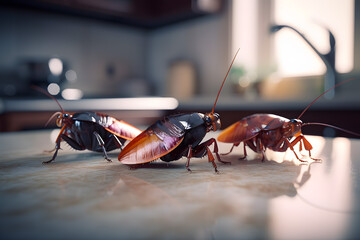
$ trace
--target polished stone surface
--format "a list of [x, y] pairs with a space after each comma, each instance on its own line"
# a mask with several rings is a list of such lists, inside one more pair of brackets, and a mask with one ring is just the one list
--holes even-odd
[[[258, 155], [253, 154], [246, 160], [238, 160], [242, 152], [242, 147], [236, 148], [232, 154], [222, 157], [226, 161], [230, 161], [232, 165], [217, 163], [220, 173], [216, 174], [206, 157], [202, 159], [191, 159], [191, 174], [185, 168], [185, 159], [168, 163], [159, 160], [132, 171], [126, 166], [117, 161], [118, 151], [114, 151], [109, 155], [114, 161], [108, 164], [99, 153], [73, 151], [64, 144], [55, 162], [45, 165], [40, 162], [50, 159], [51, 155], [42, 151], [54, 148], [53, 140], [57, 133], [48, 131], [19, 132], [0, 135], [0, 239], [204, 239], [351, 239], [359, 235], [360, 213], [360, 140], [341, 138], [327, 138], [308, 136], [308, 140], [314, 145], [313, 157], [321, 158], [323, 162], [304, 165], [299, 165], [290, 151], [284, 154], [267, 151], [267, 161], [261, 162]], [[220, 143], [220, 152], [227, 152], [232, 146]], [[218, 133], [212, 133], [207, 137], [215, 137]]]

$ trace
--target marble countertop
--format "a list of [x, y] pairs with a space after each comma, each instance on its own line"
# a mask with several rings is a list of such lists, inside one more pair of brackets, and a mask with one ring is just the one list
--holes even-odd
[[[266, 155], [269, 160], [262, 163], [257, 155], [251, 154], [246, 162], [238, 160], [242, 152], [241, 148], [236, 148], [232, 154], [222, 157], [226, 161], [230, 161], [232, 165], [217, 163], [220, 173], [216, 174], [207, 159], [192, 159], [190, 167], [193, 171], [189, 173], [185, 168], [185, 159], [168, 163], [159, 160], [134, 171], [117, 161], [118, 151], [110, 152], [113, 163], [107, 163], [100, 154], [87, 151], [76, 151], [65, 145], [54, 163], [46, 165], [40, 163], [52, 156], [42, 151], [53, 149], [57, 131], [44, 131], [0, 133], [0, 239], [220, 239], [350, 239], [359, 235], [360, 211], [360, 140], [341, 138], [328, 138], [308, 136], [308, 140], [314, 145], [313, 157], [321, 158], [322, 162], [309, 165], [299, 165], [291, 152], [279, 153], [267, 151]], [[219, 143], [220, 152], [228, 152], [230, 145]], [[206, 137], [216, 137], [217, 133], [211, 133]]]

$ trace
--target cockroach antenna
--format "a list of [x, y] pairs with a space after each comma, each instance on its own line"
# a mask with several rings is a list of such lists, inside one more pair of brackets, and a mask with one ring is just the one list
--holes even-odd
[[[360, 134], [349, 130], [332, 125], [324, 123], [312, 122], [308, 123], [303, 123], [302, 126], [317, 125], [334, 128], [335, 129], [342, 131], [346, 133], [351, 134], [355, 136], [360, 137]], [[302, 112], [299, 116], [298, 119], [300, 119], [303, 115], [309, 108], [312, 105], [321, 97], [328, 92], [337, 87], [341, 85], [354, 80], [354, 78], [352, 78], [343, 81], [339, 83], [327, 90], [311, 102]]]
[[311, 106], [321, 97], [327, 93], [335, 88], [340, 86], [346, 83], [354, 80], [354, 78], [350, 78], [352, 79], [348, 79], [341, 82], [335, 85], [324, 92], [311, 102], [301, 113], [298, 117], [297, 119], [300, 119], [303, 115], [310, 107]]
[[354, 135], [355, 136], [360, 137], [360, 134], [346, 129], [342, 128], [332, 125], [324, 123], [312, 122], [308, 122], [310, 123], [303, 123], [302, 126], [317, 125], [333, 128], [344, 132], [350, 134]]
[[45, 125], [45, 127], [48, 125], [53, 118], [60, 114], [64, 114], [65, 113], [62, 107], [56, 98], [54, 97], [45, 90], [35, 85], [31, 85], [31, 89], [32, 87], [33, 89], [42, 93], [55, 101], [60, 108], [61, 110], [61, 112], [55, 112], [48, 120]]
[[62, 107], [56, 98], [43, 89], [35, 85], [31, 85], [31, 88], [44, 94], [55, 101], [60, 108], [63, 114], [64, 113], [65, 113]]
[[241, 48], [239, 48], [236, 53], [227, 72], [225, 77], [220, 88], [218, 93], [213, 107], [211, 113], [214, 113], [215, 107], [217, 102], [222, 89], [226, 80], [231, 69], [237, 55], [240, 49]]

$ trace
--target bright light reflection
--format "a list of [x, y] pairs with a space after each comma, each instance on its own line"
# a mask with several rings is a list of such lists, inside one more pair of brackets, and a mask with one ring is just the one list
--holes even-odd
[[[286, 24], [296, 28], [305, 35], [320, 52], [325, 53], [330, 50], [329, 43], [329, 37], [326, 28], [331, 30], [336, 40], [336, 70], [343, 73], [350, 72], [353, 68], [354, 48], [354, 0], [320, 0], [316, 1], [308, 0], [295, 0], [291, 1], [283, 0], [274, 0], [274, 16], [276, 24]], [[275, 53], [279, 70], [284, 76], [289, 76], [319, 75], [325, 72], [325, 65], [309, 46], [295, 33], [287, 28], [274, 35], [276, 48]]]
[[51, 131], [50, 136], [50, 140], [53, 144], [55, 142], [60, 132], [60, 129], [55, 129]]
[[52, 95], [56, 95], [59, 94], [60, 90], [60, 86], [59, 85], [55, 83], [50, 83], [52, 84], [49, 84], [47, 88], [48, 92]]
[[333, 165], [331, 171], [334, 180], [332, 186], [336, 193], [331, 194], [331, 199], [330, 203], [333, 203], [336, 207], [334, 208], [341, 209], [346, 209], [350, 207], [353, 198], [351, 188], [352, 188], [351, 183], [351, 158], [350, 154], [351, 150], [351, 144], [350, 140], [346, 138], [342, 138], [338, 137], [333, 139], [333, 149], [332, 153]]
[[61, 93], [62, 97], [66, 100], [77, 100], [82, 98], [83, 96], [83, 92], [81, 90], [77, 89], [67, 88], [69, 89], [64, 89]]
[[257, 68], [258, 56], [259, 56], [257, 48], [258, 41], [257, 37], [258, 31], [258, 23], [259, 19], [257, 15], [257, 11], [259, 2], [251, 0], [239, 0], [235, 1], [232, 1], [232, 50], [233, 54], [237, 51], [240, 46], [241, 54], [238, 55], [234, 65], [242, 65], [247, 70], [253, 71]]
[[172, 110], [177, 108], [179, 104], [178, 100], [174, 98], [168, 97], [143, 97], [141, 98], [127, 98], [105, 99], [86, 99], [82, 100], [82, 104], [91, 106], [95, 109], [110, 110], [116, 109], [127, 110]]
[[61, 74], [63, 70], [63, 62], [58, 58], [51, 58], [48, 63], [49, 67], [50, 70], [53, 75], [57, 76]]
[[[351, 218], [351, 214], [346, 213], [352, 211], [352, 201], [354, 197], [352, 193], [353, 186], [351, 184], [351, 143], [349, 139], [343, 138], [338, 138], [332, 139], [328, 138], [321, 156], [314, 153], [313, 156], [322, 158], [322, 163], [314, 163], [310, 166], [301, 166], [306, 171], [300, 171], [299, 176], [295, 182], [298, 182], [304, 173], [308, 175], [308, 180], [304, 183], [300, 185], [294, 184], [298, 187], [297, 191], [298, 195], [294, 197], [281, 196], [270, 201], [269, 206], [269, 216], [271, 216], [269, 229], [272, 239], [292, 239], [296, 238], [307, 239], [341, 239], [346, 235]], [[312, 137], [309, 140], [316, 151], [317, 146], [314, 142]]]
[[153, 109], [151, 108], [160, 109], [176, 109], [178, 106], [178, 102], [176, 99], [172, 98], [163, 99], [159, 98], [135, 98], [130, 100], [129, 103], [128, 107], [132, 109]]
[[216, 12], [220, 7], [220, 1], [208, 0], [198, 0], [197, 2], [196, 0], [197, 6], [201, 11], [210, 12]]

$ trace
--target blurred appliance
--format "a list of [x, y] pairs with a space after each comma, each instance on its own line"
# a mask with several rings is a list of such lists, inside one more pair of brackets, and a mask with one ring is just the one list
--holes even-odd
[[69, 68], [65, 61], [56, 57], [52, 57], [54, 58], [24, 60], [19, 63], [18, 68], [19, 80], [27, 85], [27, 87], [22, 94], [27, 95], [39, 95], [30, 88], [31, 85], [35, 85], [48, 90], [51, 95], [56, 95], [60, 92], [63, 85], [66, 81], [65, 73], [67, 72]]
[[60, 93], [64, 84], [67, 80], [66, 73], [69, 69], [67, 63], [63, 60], [54, 56], [53, 58], [35, 59], [26, 59], [20, 60], [14, 69], [10, 69], [0, 70], [0, 75], [1, 79], [0, 84], [0, 96], [7, 97], [37, 96], [43, 96], [32, 89], [31, 86], [35, 85], [47, 90], [51, 94], [55, 96]]

